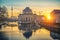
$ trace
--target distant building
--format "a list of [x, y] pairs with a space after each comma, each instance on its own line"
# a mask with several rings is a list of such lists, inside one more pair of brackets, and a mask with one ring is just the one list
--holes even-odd
[[32, 13], [32, 10], [28, 7], [26, 7], [23, 11], [23, 13], [18, 16], [18, 19], [19, 23], [34, 23], [36, 21], [37, 17], [37, 15]]
[[60, 10], [53, 10], [51, 13], [52, 18], [52, 22], [55, 23], [60, 23]]
[[23, 24], [23, 23], [27, 24], [30, 23], [28, 24], [32, 24], [36, 23], [36, 25], [39, 21], [37, 20], [39, 20], [39, 16], [35, 14], [33, 14], [32, 10], [28, 7], [26, 7], [23, 11], [23, 13], [18, 16], [18, 23]]

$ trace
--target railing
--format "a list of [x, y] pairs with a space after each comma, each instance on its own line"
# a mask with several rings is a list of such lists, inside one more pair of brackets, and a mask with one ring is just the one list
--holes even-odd
[[31, 21], [19, 21], [19, 23], [34, 23]]

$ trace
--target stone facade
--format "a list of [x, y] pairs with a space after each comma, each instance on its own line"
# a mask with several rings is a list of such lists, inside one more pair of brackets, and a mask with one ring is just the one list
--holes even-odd
[[32, 13], [32, 10], [28, 7], [26, 7], [23, 11], [23, 13], [18, 16], [18, 22], [21, 23], [33, 23], [37, 21], [38, 20], [37, 16], [38, 17], [37, 15]]
[[52, 22], [55, 23], [60, 23], [60, 10], [53, 10], [51, 13], [52, 18]]

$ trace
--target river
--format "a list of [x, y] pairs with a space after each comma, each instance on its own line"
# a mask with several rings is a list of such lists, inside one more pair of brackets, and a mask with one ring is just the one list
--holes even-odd
[[[35, 28], [31, 29], [33, 28], [27, 29], [29, 28], [25, 29], [26, 27], [24, 29], [24, 27], [20, 30], [18, 27], [18, 23], [16, 22], [13, 23], [9, 23], [9, 25], [2, 25], [2, 29], [0, 29], [0, 40], [53, 40], [53, 39], [50, 34], [50, 33], [51, 32], [46, 29], [42, 27], [43, 28], [36, 28], [38, 29]], [[12, 25], [11, 26], [11, 24], [12, 24]], [[14, 24], [16, 25], [13, 25]]]

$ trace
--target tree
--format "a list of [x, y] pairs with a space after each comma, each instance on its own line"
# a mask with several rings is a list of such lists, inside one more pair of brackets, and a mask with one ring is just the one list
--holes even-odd
[[7, 9], [4, 5], [3, 7], [0, 7], [0, 17], [7, 17], [8, 14]]

